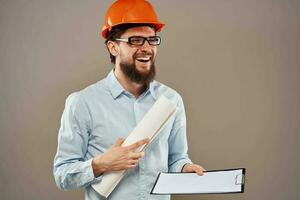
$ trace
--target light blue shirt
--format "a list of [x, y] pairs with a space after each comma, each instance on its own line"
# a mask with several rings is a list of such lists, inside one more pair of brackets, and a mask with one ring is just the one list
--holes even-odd
[[180, 172], [185, 163], [192, 163], [187, 154], [186, 123], [186, 119], [184, 107], [181, 96], [174, 90], [156, 81], [152, 81], [146, 91], [137, 98], [124, 89], [115, 77], [113, 69], [106, 78], [78, 92], [73, 93], [67, 98], [64, 111], [61, 120], [61, 124], [58, 137], [58, 146], [56, 155], [54, 159], [54, 175], [57, 186], [61, 189], [66, 189], [85, 188], [85, 200], [101, 200], [106, 199], [99, 195], [91, 186], [92, 183], [101, 181], [102, 176], [94, 177], [92, 166], [92, 158], [104, 152], [120, 138], [126, 138], [156, 101], [160, 95], [163, 95], [176, 104], [178, 108], [176, 115], [173, 119], [146, 148], [144, 157], [140, 159], [138, 166], [129, 170], [108, 198], [112, 200], [170, 200], [170, 195], [151, 195], [150, 193], [159, 172]]

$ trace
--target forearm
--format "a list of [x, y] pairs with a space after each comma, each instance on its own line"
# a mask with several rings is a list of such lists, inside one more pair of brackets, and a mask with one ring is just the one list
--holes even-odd
[[182, 169], [184, 165], [188, 163], [192, 163], [192, 162], [189, 158], [187, 153], [188, 149], [186, 136], [185, 131], [186, 133], [186, 128], [185, 126], [181, 126], [174, 130], [172, 137], [169, 138], [169, 157], [168, 161], [169, 165], [169, 171], [172, 172], [181, 172]]
[[54, 175], [56, 183], [59, 188], [63, 190], [79, 188], [84, 187], [88, 185], [93, 183], [94, 181], [102, 179], [101, 178], [101, 176], [95, 178], [94, 173], [92, 167], [92, 159], [85, 161], [79, 161], [71, 163], [64, 163], [59, 165], [55, 165], [54, 170]]

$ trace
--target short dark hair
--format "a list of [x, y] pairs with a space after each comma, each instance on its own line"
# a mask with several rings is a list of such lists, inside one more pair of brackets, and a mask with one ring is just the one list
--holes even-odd
[[[137, 23], [128, 23], [126, 24], [122, 24], [114, 26], [111, 31], [109, 31], [108, 35], [105, 42], [106, 46], [107, 46], [108, 41], [115, 41], [116, 38], [120, 38], [121, 37], [123, 33], [125, 33], [127, 29], [137, 27], [143, 26], [147, 26], [151, 27], [155, 32], [156, 30], [155, 26], [151, 24]], [[113, 56], [110, 52], [108, 48], [108, 50], [110, 57], [111, 63], [115, 64], [115, 56]]]

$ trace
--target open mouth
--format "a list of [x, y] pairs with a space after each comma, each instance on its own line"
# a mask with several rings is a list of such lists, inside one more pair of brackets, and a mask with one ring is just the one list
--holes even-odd
[[146, 58], [147, 57], [143, 58], [137, 58], [136, 60], [140, 62], [144, 62], [145, 63], [150, 61], [150, 57]]

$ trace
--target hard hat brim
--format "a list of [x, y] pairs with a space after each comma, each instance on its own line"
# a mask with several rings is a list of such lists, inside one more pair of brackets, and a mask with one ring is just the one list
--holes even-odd
[[108, 35], [108, 34], [111, 30], [114, 27], [118, 25], [125, 24], [146, 24], [153, 25], [155, 26], [155, 30], [156, 32], [160, 32], [165, 25], [165, 24], [155, 21], [157, 22], [152, 22], [146, 21], [148, 22], [142, 21], [131, 21], [133, 22], [120, 23], [113, 25], [115, 26], [110, 27], [110, 28], [105, 25], [102, 28], [102, 34], [101, 32], [102, 37], [106, 39]]

